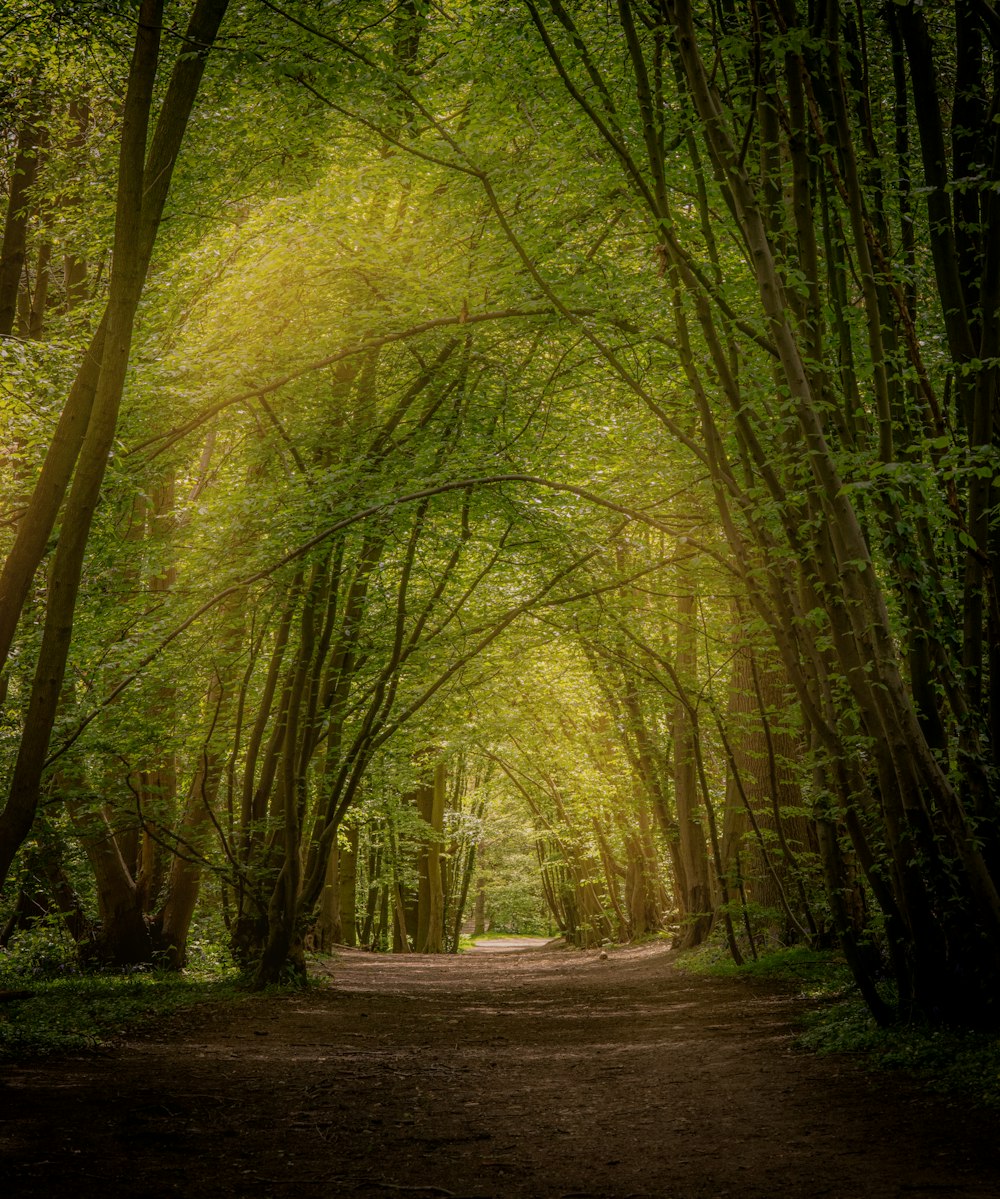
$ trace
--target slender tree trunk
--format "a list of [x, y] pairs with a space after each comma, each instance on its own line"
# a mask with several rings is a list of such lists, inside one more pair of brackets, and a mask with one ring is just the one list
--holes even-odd
[[485, 876], [482, 872], [482, 848], [480, 844], [478, 855], [479, 859], [475, 901], [474, 904], [473, 937], [481, 937], [485, 935], [487, 930], [486, 921], [486, 881]]
[[203, 73], [206, 49], [213, 43], [228, 0], [197, 0], [188, 29], [188, 39], [198, 50], [181, 56], [175, 66], [147, 155], [147, 140], [160, 42], [163, 0], [142, 0], [123, 116], [115, 231], [115, 251], [106, 316], [80, 371], [36, 489], [0, 578], [0, 668], [6, 662], [18, 618], [76, 462], [76, 467], [50, 575], [42, 641], [7, 804], [0, 816], [0, 884], [5, 879], [15, 853], [29, 831], [37, 808], [39, 785], [64, 678], [86, 546], [113, 441], [130, 352], [134, 322], [173, 169]]
[[37, 88], [33, 88], [26, 113], [20, 125], [0, 251], [0, 337], [12, 335], [17, 320], [19, 294], [24, 286], [24, 274], [27, 257], [28, 221], [31, 205], [31, 190], [36, 182], [39, 158], [43, 137], [44, 108], [37, 94]]
[[205, 851], [214, 826], [214, 809], [216, 805], [221, 774], [221, 761], [218, 753], [206, 745], [193, 778], [188, 799], [178, 832], [178, 845], [170, 864], [165, 902], [156, 920], [162, 948], [166, 951], [168, 968], [179, 970], [185, 965], [187, 941], [200, 892], [203, 865], [201, 856]]
[[26, 332], [28, 339], [38, 340], [42, 338], [46, 311], [50, 278], [51, 244], [46, 238], [38, 248], [36, 259], [34, 287], [32, 287]]
[[441, 840], [443, 836], [445, 810], [447, 794], [447, 771], [444, 761], [435, 765], [431, 795], [430, 825], [432, 832], [424, 853], [424, 866], [426, 873], [426, 890], [427, 904], [426, 919], [421, 921], [423, 938], [419, 944], [420, 952], [439, 953], [444, 952], [444, 899], [441, 866]]
[[[791, 808], [801, 813], [803, 803], [800, 788], [789, 767], [803, 752], [789, 735], [774, 732], [770, 722], [774, 713], [782, 711], [781, 696], [774, 668], [757, 670], [750, 647], [738, 649], [733, 664], [726, 718], [726, 736], [731, 756], [727, 778], [726, 833], [724, 839], [724, 865], [728, 871], [734, 868], [738, 856], [744, 894], [756, 908], [765, 910], [756, 916], [762, 934], [778, 945], [809, 938], [816, 930], [801, 873], [799, 856], [808, 850], [808, 832], [802, 815], [788, 816], [784, 809]], [[769, 700], [770, 714], [762, 705]], [[760, 675], [759, 687], [754, 676]]]
[[[675, 704], [672, 726], [675, 802], [678, 827], [678, 854], [681, 876], [677, 881], [683, 927], [681, 941], [682, 947], [689, 948], [701, 944], [708, 936], [714, 920], [705, 832], [701, 824], [694, 726], [686, 706], [679, 697]], [[695, 598], [691, 593], [679, 597], [676, 666], [678, 678], [689, 694], [697, 694], [696, 680], [697, 660], [696, 655]]]
[[475, 869], [476, 853], [476, 847], [474, 843], [469, 845], [465, 856], [461, 874], [458, 897], [454, 905], [452, 927], [452, 935], [451, 952], [458, 953], [471, 881]]
[[380, 895], [385, 889], [379, 885], [381, 855], [376, 845], [370, 844], [367, 856], [367, 895], [364, 921], [360, 941], [362, 948], [373, 948], [376, 938], [376, 920]]
[[329, 852], [327, 870], [320, 902], [319, 914], [313, 933], [314, 948], [322, 953], [329, 953], [333, 946], [343, 942], [343, 925], [342, 920], [340, 866], [341, 851], [338, 840], [335, 838]]

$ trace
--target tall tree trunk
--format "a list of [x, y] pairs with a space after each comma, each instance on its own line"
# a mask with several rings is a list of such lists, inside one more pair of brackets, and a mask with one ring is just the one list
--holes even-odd
[[487, 930], [486, 917], [486, 879], [483, 870], [483, 862], [482, 843], [479, 844], [477, 853], [478, 861], [477, 868], [479, 872], [476, 877], [476, 891], [474, 904], [473, 927], [473, 937], [480, 937], [485, 936]]
[[346, 845], [341, 848], [338, 873], [339, 879], [339, 902], [343, 943], [349, 946], [356, 946], [358, 942], [358, 899], [357, 895], [358, 877], [358, 861], [360, 830], [356, 821], [352, 819], [346, 825]]
[[321, 898], [319, 914], [313, 935], [314, 947], [321, 952], [329, 953], [332, 947], [342, 942], [342, 911], [340, 903], [340, 884], [339, 871], [340, 845], [335, 841], [331, 847], [328, 859], [328, 867], [323, 892]]
[[790, 764], [802, 758], [802, 748], [791, 735], [773, 728], [774, 715], [787, 708], [775, 665], [764, 658], [758, 668], [755, 652], [748, 646], [740, 646], [732, 662], [725, 734], [730, 762], [727, 773], [724, 866], [735, 877], [738, 857], [740, 882], [746, 899], [754, 905], [760, 933], [779, 945], [812, 938], [817, 931], [803, 877], [800, 858], [811, 851], [800, 788]]
[[24, 274], [27, 257], [28, 221], [31, 204], [31, 190], [36, 182], [39, 158], [44, 134], [45, 107], [38, 96], [37, 88], [33, 87], [19, 130], [0, 252], [0, 337], [12, 335], [17, 320], [19, 294], [24, 285]]
[[206, 745], [192, 780], [187, 802], [178, 832], [178, 843], [172, 858], [168, 875], [165, 901], [156, 921], [161, 948], [166, 951], [166, 964], [170, 969], [181, 970], [186, 963], [187, 941], [200, 892], [203, 864], [201, 860], [214, 827], [214, 810], [217, 801], [222, 765], [219, 753]]
[[31, 292], [27, 326], [24, 332], [29, 339], [40, 340], [43, 335], [50, 277], [51, 242], [46, 238], [38, 248], [36, 260], [34, 285]]
[[342, 850], [336, 837], [331, 845], [323, 891], [321, 896], [319, 913], [313, 934], [314, 947], [320, 952], [329, 953], [334, 945], [344, 943], [344, 910], [342, 906], [341, 868]]
[[68, 657], [85, 551], [114, 436], [131, 347], [133, 326], [169, 184], [204, 69], [205, 52], [213, 43], [229, 0], [197, 0], [186, 35], [195, 52], [181, 55], [172, 74], [147, 156], [148, 132], [160, 43], [163, 0], [142, 0], [123, 114], [115, 229], [115, 248], [106, 318], [95, 338], [68, 401], [34, 493], [0, 577], [0, 669], [6, 663], [16, 624], [76, 463], [50, 576], [42, 641], [7, 804], [0, 816], [0, 885], [31, 826], [37, 808], [39, 787]]
[[[689, 948], [702, 944], [711, 930], [714, 918], [705, 832], [701, 822], [701, 807], [699, 802], [695, 734], [692, 717], [679, 696], [675, 704], [672, 722], [674, 785], [678, 838], [678, 863], [680, 870], [677, 886], [682, 922], [681, 946]], [[697, 665], [695, 611], [695, 596], [689, 592], [679, 596], [676, 665], [678, 679], [689, 695], [697, 695]]]
[[95, 877], [99, 911], [101, 923], [95, 946], [95, 953], [101, 961], [116, 966], [147, 964], [152, 961], [153, 945], [148, 926], [137, 895], [135, 883], [105, 815], [82, 801], [70, 799], [67, 804]]
[[424, 857], [427, 882], [427, 911], [424, 926], [424, 936], [420, 946], [421, 952], [438, 953], [444, 952], [444, 901], [441, 848], [444, 830], [444, 818], [447, 795], [447, 765], [442, 761], [435, 764], [431, 796], [430, 826], [432, 831], [431, 837], [427, 844]]

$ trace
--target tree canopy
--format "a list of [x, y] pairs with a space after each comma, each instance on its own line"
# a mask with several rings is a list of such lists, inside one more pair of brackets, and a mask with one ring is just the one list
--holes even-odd
[[555, 0], [506, 4], [184, 0], [75, 4], [9, 3], [0, 30], [3, 238], [0, 254], [0, 442], [2, 446], [0, 852], [9, 935], [36, 902], [62, 913], [86, 957], [181, 964], [199, 904], [222, 911], [233, 953], [259, 984], [305, 973], [304, 949], [345, 939], [399, 951], [456, 949], [465, 920], [512, 922], [556, 928], [580, 946], [670, 931], [680, 945], [720, 935], [738, 963], [774, 943], [839, 944], [875, 1018], [996, 1025], [1000, 961], [1000, 625], [995, 414], [1000, 356], [1000, 141], [995, 111], [1000, 18], [991, 0], [898, 4], [625, 0], [604, 8]]

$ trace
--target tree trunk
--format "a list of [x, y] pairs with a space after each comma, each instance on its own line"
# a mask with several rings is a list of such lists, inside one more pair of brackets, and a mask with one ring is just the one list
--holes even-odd
[[[682, 925], [681, 946], [686, 949], [699, 945], [707, 938], [714, 920], [705, 832], [701, 824], [694, 725], [686, 706], [679, 696], [675, 704], [672, 723], [673, 759], [676, 814], [678, 829], [677, 854], [680, 876], [677, 880], [677, 894], [680, 902]], [[678, 679], [689, 694], [697, 694], [697, 670], [695, 612], [694, 594], [683, 594], [678, 601], [678, 621], [676, 667]]]
[[28, 339], [39, 340], [43, 337], [45, 315], [47, 303], [50, 275], [51, 243], [46, 239], [39, 247], [37, 252], [34, 285], [31, 291], [27, 325], [24, 331]]
[[479, 860], [474, 907], [473, 928], [473, 937], [481, 937], [485, 935], [487, 930], [486, 921], [486, 881], [485, 876], [482, 872], [482, 846], [480, 845], [478, 854]]
[[346, 826], [347, 845], [341, 848], [338, 866], [339, 884], [339, 904], [343, 943], [349, 946], [358, 945], [357, 894], [358, 860], [360, 830], [356, 822], [352, 820]]
[[452, 924], [452, 940], [450, 948], [452, 953], [457, 953], [459, 949], [468, 897], [472, 877], [475, 870], [476, 856], [476, 847], [473, 843], [468, 845], [464, 858], [457, 898], [454, 904]]
[[116, 966], [125, 966], [151, 963], [153, 955], [153, 943], [130, 870], [124, 860], [106, 817], [99, 811], [79, 800], [70, 800], [66, 803], [95, 876], [100, 925], [93, 952], [101, 962]]
[[231, 616], [228, 604], [221, 614], [224, 624], [220, 637], [220, 660], [215, 664], [207, 691], [205, 704], [209, 725], [190, 787], [167, 880], [166, 899], [156, 921], [162, 947], [167, 953], [167, 965], [173, 970], [185, 966], [187, 941], [199, 896], [204, 862], [215, 835], [221, 836], [216, 812], [225, 758], [224, 749], [231, 733], [231, 714], [237, 691], [234, 665], [243, 634], [243, 609]]
[[342, 852], [336, 837], [330, 849], [323, 891], [321, 897], [319, 914], [313, 933], [314, 948], [320, 953], [330, 953], [334, 945], [340, 944], [344, 942], [343, 921], [343, 909], [341, 905], [341, 884], [340, 869]]
[[0, 578], [0, 670], [6, 662], [19, 615], [53, 527], [72, 473], [73, 477], [50, 577], [42, 641], [7, 804], [0, 816], [0, 885], [34, 820], [41, 777], [64, 678], [86, 546], [112, 446], [131, 347], [133, 327], [171, 177], [204, 69], [205, 52], [214, 40], [229, 0], [197, 0], [186, 35], [196, 51], [178, 57], [147, 154], [147, 140], [160, 42], [163, 0], [142, 0], [123, 113], [115, 228], [115, 248], [106, 318], [94, 340], [65, 409], [40, 478]]
[[426, 917], [421, 920], [423, 937], [419, 944], [420, 952], [439, 953], [444, 952], [444, 901], [441, 854], [441, 844], [444, 828], [444, 817], [447, 794], [447, 770], [444, 761], [435, 765], [431, 796], [430, 824], [432, 832], [423, 856], [423, 863], [426, 876]]
[[31, 203], [31, 190], [37, 178], [38, 163], [43, 137], [44, 108], [33, 87], [27, 111], [20, 124], [0, 253], [0, 337], [12, 335], [17, 320], [19, 294], [24, 285], [24, 274], [27, 255], [28, 221]]
[[199, 896], [203, 866], [201, 856], [207, 848], [206, 842], [214, 827], [213, 812], [217, 799], [221, 767], [218, 754], [205, 747], [193, 779], [178, 833], [178, 845], [172, 858], [168, 875], [166, 899], [156, 921], [161, 945], [166, 953], [166, 964], [170, 969], [181, 970], [186, 962], [187, 940]]
[[357, 846], [359, 831], [356, 824], [349, 824], [340, 830], [347, 835], [347, 844], [342, 844], [338, 837], [333, 840], [326, 869], [326, 878], [320, 900], [319, 917], [313, 931], [314, 946], [321, 953], [329, 953], [334, 945], [357, 945]]
[[[724, 868], [735, 877], [736, 858], [745, 899], [755, 908], [755, 919], [762, 935], [771, 943], [782, 944], [811, 939], [816, 930], [799, 859], [810, 851], [808, 829], [801, 812], [803, 803], [800, 787], [790, 764], [802, 758], [803, 748], [790, 734], [773, 729], [773, 717], [788, 707], [777, 668], [748, 646], [741, 646], [732, 663], [725, 731], [730, 756], [726, 790]], [[796, 809], [796, 815], [790, 817], [784, 809]]]

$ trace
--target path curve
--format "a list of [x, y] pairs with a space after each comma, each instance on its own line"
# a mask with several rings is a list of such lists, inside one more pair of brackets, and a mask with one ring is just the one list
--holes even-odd
[[296, 995], [254, 998], [239, 1006], [189, 1012], [165, 1034], [134, 1039], [110, 1053], [8, 1068], [0, 1088], [0, 1154], [4, 1196], [86, 1199], [179, 1196], [233, 1198], [456, 1196], [496, 1199], [994, 1199], [1000, 1195], [1000, 1162], [995, 1117], [928, 1094], [903, 1076], [867, 1075], [848, 1059], [812, 1056], [794, 1048], [791, 1022], [803, 1001], [744, 980], [703, 978], [680, 972], [660, 947], [597, 953], [552, 950], [439, 958], [344, 953], [330, 966], [327, 984]]
[[476, 941], [463, 953], [477, 953], [522, 952], [541, 949], [554, 946], [551, 938], [528, 936], [521, 937], [511, 935], [497, 938]]

